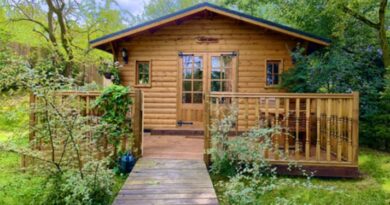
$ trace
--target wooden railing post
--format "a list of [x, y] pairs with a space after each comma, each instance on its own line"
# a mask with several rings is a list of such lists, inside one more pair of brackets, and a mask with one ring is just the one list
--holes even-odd
[[352, 140], [353, 150], [353, 164], [357, 165], [358, 163], [358, 149], [359, 131], [359, 92], [353, 92], [353, 120], [352, 118], [353, 126], [353, 136]]
[[[211, 147], [211, 143], [210, 122], [210, 114], [211, 116], [210, 109], [210, 98], [209, 93], [205, 93], [204, 108], [204, 161], [207, 167], [208, 166], [209, 166], [211, 161], [211, 157], [208, 151]], [[219, 109], [218, 106], [217, 109]]]
[[132, 151], [133, 153], [137, 158], [142, 156], [142, 146], [143, 126], [143, 108], [142, 110], [143, 104], [143, 100], [142, 91], [140, 90], [135, 90], [134, 97], [132, 115], [132, 127], [133, 131], [134, 143]]
[[29, 128], [29, 141], [31, 142], [35, 137], [35, 131], [34, 127], [36, 122], [35, 111], [35, 107], [36, 99], [34, 94], [32, 93], [30, 93], [30, 111]]

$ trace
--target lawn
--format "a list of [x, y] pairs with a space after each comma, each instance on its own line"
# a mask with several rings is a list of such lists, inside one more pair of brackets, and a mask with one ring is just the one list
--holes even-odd
[[[4, 152], [0, 151], [0, 203], [5, 205], [10, 204], [34, 204], [39, 201], [39, 195], [37, 190], [41, 190], [44, 183], [44, 178], [37, 173], [23, 172], [20, 168], [20, 156], [17, 154]], [[0, 142], [4, 143], [10, 141], [20, 146], [26, 146], [28, 143], [28, 115], [29, 111], [28, 106], [28, 97], [25, 95], [21, 95], [16, 97], [0, 96]], [[114, 191], [115, 194], [111, 200], [115, 198], [116, 193], [121, 189], [126, 177], [116, 176], [115, 178]]]
[[[315, 178], [311, 180], [314, 185], [320, 185], [325, 189], [314, 189], [302, 188], [286, 189], [272, 192], [261, 198], [266, 202], [263, 204], [271, 204], [277, 196], [283, 196], [290, 199], [294, 199], [299, 204], [315, 204], [322, 205], [333, 204], [376, 205], [390, 205], [390, 153], [386, 153], [366, 148], [361, 148], [359, 156], [359, 168], [362, 175], [360, 179], [335, 179]], [[216, 188], [221, 205], [227, 205], [223, 198], [222, 193], [224, 189], [222, 186], [217, 185]], [[217, 176], [212, 176], [214, 184], [219, 184], [216, 182], [227, 180]], [[306, 180], [302, 178], [296, 178], [299, 180]]]

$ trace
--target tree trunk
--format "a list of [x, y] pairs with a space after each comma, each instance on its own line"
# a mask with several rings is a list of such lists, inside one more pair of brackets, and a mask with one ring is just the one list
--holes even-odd
[[379, 15], [379, 38], [380, 44], [382, 51], [383, 55], [382, 55], [384, 66], [386, 69], [386, 74], [389, 79], [390, 77], [389, 78], [390, 73], [390, 50], [389, 43], [387, 39], [386, 32], [386, 10], [388, 2], [388, 0], [382, 0], [380, 4]]

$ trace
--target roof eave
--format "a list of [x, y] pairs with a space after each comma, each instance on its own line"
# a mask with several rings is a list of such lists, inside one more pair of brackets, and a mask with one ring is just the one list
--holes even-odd
[[90, 41], [91, 48], [96, 48], [107, 43], [144, 31], [155, 27], [161, 25], [172, 22], [178, 19], [206, 10], [225, 16], [244, 21], [245, 22], [263, 27], [268, 29], [311, 42], [324, 46], [330, 46], [331, 40], [320, 37], [289, 27], [279, 24], [255, 17], [242, 13], [237, 11], [231, 10], [208, 3], [202, 3], [194, 6], [150, 21], [110, 34]]

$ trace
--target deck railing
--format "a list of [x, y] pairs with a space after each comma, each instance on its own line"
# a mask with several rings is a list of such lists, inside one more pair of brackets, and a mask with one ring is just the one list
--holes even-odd
[[[54, 94], [54, 99], [52, 101], [56, 103], [64, 104], [68, 101], [77, 101], [77, 112], [78, 112], [85, 116], [89, 116], [92, 118], [87, 121], [90, 125], [99, 123], [99, 118], [102, 114], [99, 110], [93, 107], [93, 103], [102, 92], [97, 91], [59, 91]], [[143, 95], [141, 90], [133, 90], [129, 94], [133, 101], [133, 103], [128, 114], [127, 114], [131, 120], [132, 129], [134, 140], [131, 148], [126, 136], [122, 138], [120, 145], [120, 149], [124, 151], [130, 148], [135, 156], [141, 156], [141, 145], [143, 126], [143, 109], [142, 111]], [[41, 122], [43, 115], [39, 108], [43, 102], [40, 98], [34, 95], [30, 95], [30, 137], [29, 135], [30, 142], [35, 142], [32, 145], [35, 149], [43, 151], [47, 149], [48, 145], [41, 141], [34, 140], [36, 137], [36, 129]], [[93, 139], [92, 140], [93, 133], [87, 133], [83, 142], [80, 142], [80, 149], [85, 152], [98, 158], [109, 155], [113, 148], [108, 146], [107, 138], [104, 137], [98, 144], [92, 143]], [[22, 166], [26, 166], [26, 161], [25, 157], [22, 157]]]
[[[305, 164], [316, 165], [327, 164], [353, 166], [357, 166], [358, 158], [359, 94], [355, 92], [350, 94], [320, 94], [276, 93], [237, 93], [213, 92], [205, 95], [205, 148], [211, 148], [211, 137], [210, 128], [213, 122], [224, 117], [229, 109], [236, 109], [237, 121], [232, 129], [237, 133], [244, 132], [254, 127], [281, 127], [287, 134], [274, 135], [272, 141], [274, 150], [284, 153], [285, 159], [279, 158], [277, 154], [270, 154], [267, 156], [271, 162], [282, 164], [292, 160]], [[206, 155], [206, 161], [210, 158]]]

